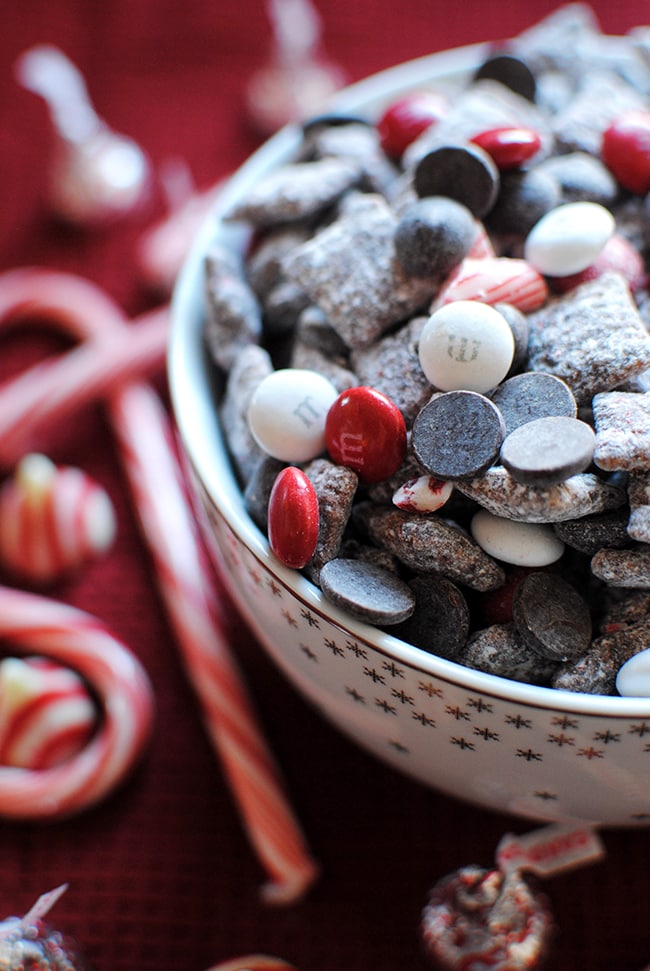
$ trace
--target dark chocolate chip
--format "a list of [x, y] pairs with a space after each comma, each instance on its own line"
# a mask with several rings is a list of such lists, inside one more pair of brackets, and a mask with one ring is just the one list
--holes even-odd
[[513, 622], [518, 633], [531, 650], [551, 660], [562, 661], [576, 658], [584, 654], [590, 646], [592, 629], [590, 611], [585, 601], [576, 590], [559, 575], [546, 572], [534, 572], [524, 579], [515, 592], [513, 603]]
[[530, 101], [535, 101], [537, 87], [535, 77], [528, 65], [521, 59], [513, 55], [502, 53], [489, 58], [475, 71], [474, 80], [494, 80], [499, 82]]
[[406, 274], [425, 277], [445, 277], [468, 253], [476, 236], [476, 225], [472, 214], [467, 207], [446, 196], [428, 196], [410, 205], [403, 214], [396, 228], [394, 237], [396, 256]]
[[448, 579], [442, 576], [431, 575], [414, 577], [408, 584], [416, 597], [416, 609], [411, 618], [391, 630], [392, 634], [426, 651], [448, 659], [455, 658], [464, 646], [468, 637], [470, 622], [470, 616], [468, 604], [461, 590]]
[[414, 173], [414, 187], [418, 197], [446, 196], [463, 204], [479, 219], [485, 217], [497, 199], [500, 182], [499, 172], [492, 158], [484, 151], [476, 145], [449, 145], [436, 148], [424, 155], [417, 164]]
[[550, 174], [534, 168], [529, 170], [501, 173], [498, 196], [486, 219], [486, 225], [489, 231], [499, 235], [525, 237], [542, 217], [562, 201], [561, 193], [558, 183]]
[[564, 481], [573, 475], [585, 471], [591, 463], [596, 440], [595, 433], [590, 425], [576, 418], [560, 416], [551, 416], [536, 419], [519, 426], [504, 439], [500, 452], [501, 462], [516, 481], [535, 486], [548, 486]]
[[[508, 378], [491, 393], [490, 398], [498, 407], [505, 421], [507, 435], [522, 425], [539, 418], [554, 416], [577, 417], [577, 403], [571, 390], [565, 382], [549, 373], [541, 372], [525, 372]], [[497, 309], [503, 312], [500, 305]]]
[[414, 422], [411, 441], [414, 454], [423, 467], [431, 474], [442, 479], [458, 479], [477, 475], [492, 465], [498, 454], [505, 435], [505, 423], [499, 410], [490, 399], [476, 392], [460, 390], [434, 395], [419, 413]]
[[348, 559], [336, 558], [325, 564], [320, 572], [320, 582], [323, 593], [331, 603], [360, 620], [380, 626], [386, 626], [398, 623], [408, 618], [415, 608], [415, 597], [406, 583], [390, 571], [369, 562]]

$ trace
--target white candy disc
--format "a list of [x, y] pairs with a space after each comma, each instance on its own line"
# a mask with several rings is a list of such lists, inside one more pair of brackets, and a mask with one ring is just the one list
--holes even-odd
[[484, 551], [500, 561], [520, 566], [533, 567], [540, 567], [553, 563], [561, 557], [564, 550], [564, 543], [559, 539], [550, 525], [511, 521], [494, 515], [486, 510], [481, 510], [473, 516], [470, 527], [473, 538]]
[[465, 390], [484, 393], [497, 386], [508, 373], [514, 354], [514, 340], [511, 328], [502, 314], [489, 305], [474, 300], [461, 300], [446, 305], [435, 311], [424, 326], [419, 343], [419, 357], [421, 366], [427, 378], [435, 388], [441, 391]]
[[534, 225], [525, 242], [524, 253], [525, 259], [543, 275], [562, 277], [580, 272], [592, 264], [615, 231], [615, 221], [610, 211], [600, 204], [584, 201], [561, 205], [549, 211]]
[[305, 462], [319, 455], [325, 449], [325, 421], [329, 409], [338, 396], [338, 392], [331, 382], [317, 372], [305, 369], [286, 368], [274, 371], [261, 381], [252, 396], [248, 412], [249, 428], [255, 440], [266, 453], [282, 461], [293, 463]]
[[620, 695], [628, 697], [650, 697], [650, 649], [646, 649], [633, 656], [619, 669], [616, 679], [616, 687]]

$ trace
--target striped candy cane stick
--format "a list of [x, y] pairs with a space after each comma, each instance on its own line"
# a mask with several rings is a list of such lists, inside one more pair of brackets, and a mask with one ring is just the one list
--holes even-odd
[[208, 971], [296, 971], [295, 966], [288, 963], [282, 959], [271, 956], [260, 954], [251, 954], [225, 961], [211, 967]]
[[102, 715], [98, 730], [78, 754], [55, 766], [38, 771], [17, 767], [0, 766], [0, 815], [12, 818], [35, 819], [52, 819], [74, 814], [95, 804], [123, 780], [139, 757], [149, 737], [153, 711], [152, 691], [147, 676], [136, 657], [94, 617], [78, 609], [47, 598], [0, 586], [0, 637], [21, 653], [44, 655], [78, 672], [94, 690], [100, 702]]
[[159, 583], [191, 680], [200, 699], [211, 738], [218, 751], [241, 809], [248, 834], [272, 879], [262, 892], [266, 901], [275, 904], [289, 903], [302, 896], [318, 874], [284, 793], [278, 772], [256, 725], [251, 705], [229, 650], [225, 619], [221, 617], [202, 565], [190, 510], [186, 501], [181, 471], [174, 454], [170, 427], [159, 399], [147, 387], [131, 385], [111, 398], [109, 408], [142, 525], [156, 567]]
[[[39, 319], [62, 330], [81, 343], [63, 355], [40, 362], [0, 386], [0, 466], [10, 468], [27, 452], [43, 446], [43, 432], [67, 420], [80, 407], [107, 394], [120, 383], [161, 369], [165, 359], [168, 329], [168, 309], [164, 308], [144, 315], [118, 335], [112, 326], [117, 314], [125, 321], [117, 307], [97, 288], [80, 278], [33, 268], [24, 268], [0, 274], [0, 330], [14, 327], [26, 319]], [[84, 317], [74, 310], [76, 304], [83, 308]]]
[[[185, 493], [180, 468], [176, 461], [166, 416], [157, 396], [146, 385], [117, 382], [108, 403], [146, 539], [152, 553], [160, 587], [191, 679], [196, 686], [213, 743], [219, 752], [250, 839], [271, 878], [263, 894], [270, 903], [288, 903], [300, 897], [316, 878], [317, 870], [283, 790], [278, 770], [261, 733], [228, 644], [226, 620], [218, 613], [211, 584], [202, 566], [202, 553]], [[0, 324], [18, 314], [34, 314], [35, 293], [38, 297], [38, 316], [67, 333], [90, 342], [99, 335], [120, 344], [129, 332], [123, 314], [100, 290], [74, 276], [42, 270], [30, 270], [0, 277]]]

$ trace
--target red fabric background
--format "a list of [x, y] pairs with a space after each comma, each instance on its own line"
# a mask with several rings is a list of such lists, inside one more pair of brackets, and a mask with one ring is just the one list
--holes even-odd
[[[416, 932], [427, 889], [438, 877], [467, 862], [491, 863], [497, 842], [506, 831], [526, 831], [531, 825], [461, 805], [400, 777], [355, 748], [311, 710], [282, 679], [237, 621], [241, 660], [272, 747], [284, 771], [292, 799], [324, 875], [311, 894], [296, 907], [274, 911], [260, 903], [258, 891], [264, 876], [247, 842], [218, 763], [209, 746], [158, 596], [148, 554], [139, 538], [102, 408], [86, 408], [72, 427], [54, 429], [47, 449], [54, 459], [80, 465], [106, 485], [119, 512], [119, 536], [110, 554], [52, 593], [97, 615], [138, 654], [153, 680], [157, 705], [155, 732], [145, 760], [122, 789], [98, 807], [74, 819], [54, 824], [0, 822], [0, 916], [24, 912], [40, 893], [65, 881], [71, 886], [52, 914], [54, 923], [82, 941], [98, 971], [200, 971], [226, 958], [256, 951], [282, 956], [302, 971], [413, 971], [425, 967]], [[0, 270], [32, 264], [76, 272], [102, 285], [131, 315], [156, 303], [138, 275], [134, 255], [137, 238], [163, 207], [135, 223], [89, 234], [64, 231], [49, 219], [43, 202], [50, 139], [43, 102], [17, 87], [11, 74], [13, 61], [27, 46], [44, 41], [58, 44], [84, 72], [96, 108], [117, 129], [136, 137], [157, 165], [173, 156], [187, 160], [199, 188], [210, 186], [243, 160], [258, 143], [242, 115], [241, 88], [266, 55], [269, 33], [263, 0], [102, 0], [23, 0], [2, 6], [0, 37]], [[547, 887], [561, 929], [551, 968], [555, 971], [639, 971], [650, 959], [650, 933], [648, 929], [650, 832], [642, 830], [605, 833], [606, 862], [550, 880]], [[557, 5], [546, 0], [468, 0], [455, 6], [423, 0], [320, 0], [325, 46], [353, 80], [402, 60], [453, 45], [508, 36], [531, 24]], [[600, 0], [594, 5], [604, 30], [618, 33], [648, 19], [647, 0]], [[34, 338], [3, 339], [0, 378], [13, 371], [52, 343]]]

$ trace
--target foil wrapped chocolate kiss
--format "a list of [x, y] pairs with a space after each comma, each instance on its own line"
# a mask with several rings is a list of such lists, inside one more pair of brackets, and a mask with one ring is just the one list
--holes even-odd
[[15, 66], [16, 78], [21, 85], [44, 99], [48, 107], [55, 136], [55, 148], [49, 175], [49, 202], [55, 214], [67, 222], [79, 225], [95, 225], [110, 222], [130, 214], [143, 205], [150, 193], [152, 182], [150, 164], [145, 154], [135, 141], [112, 130], [96, 113], [90, 101], [84, 79], [78, 70], [58, 48], [44, 44], [30, 48], [19, 57]]

